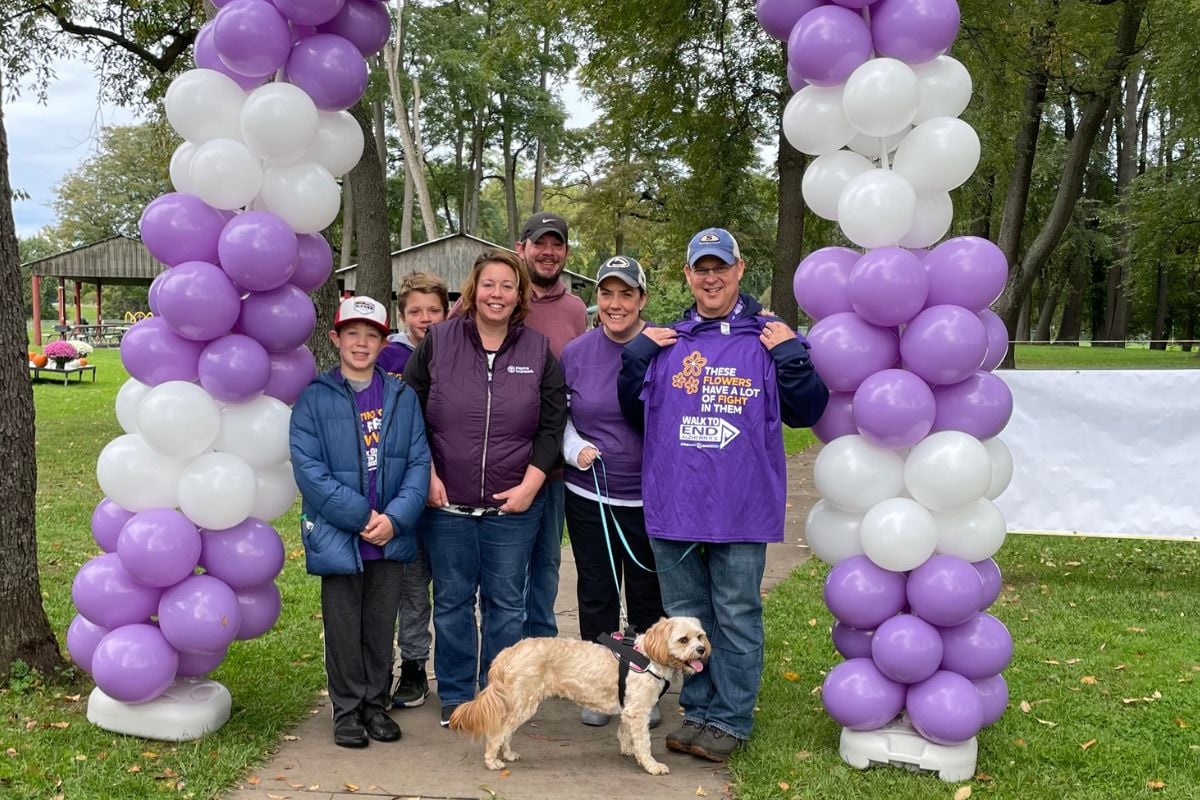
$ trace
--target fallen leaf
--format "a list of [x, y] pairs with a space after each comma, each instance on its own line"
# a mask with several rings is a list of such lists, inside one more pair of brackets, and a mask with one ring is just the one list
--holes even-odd
[[1126, 669], [1126, 665], [1122, 663], [1117, 665], [1113, 668], [1114, 671], [1118, 671]]
[[14, 748], [8, 747], [5, 752], [8, 757], [15, 757], [20, 753]]
[[1089, 675], [1085, 675], [1080, 679], [1082, 684], [1089, 685], [1094, 685], [1097, 683], [1097, 679], [1093, 676]]
[[795, 672], [791, 671], [787, 671], [783, 673], [783, 677], [787, 680], [793, 682], [798, 681], [800, 676]]
[[1032, 707], [1028, 701], [1022, 700], [1019, 705], [1020, 710], [1024, 713], [1031, 713]]
[[319, 784], [314, 784], [307, 787], [308, 792], [309, 791], [315, 791], [319, 789]]
[[62, 729], [66, 729], [70, 727], [70, 723], [63, 721], [57, 722], [49, 723], [49, 727], [53, 728]]
[[992, 776], [991, 776], [986, 773], [982, 772], [975, 773], [974, 780], [984, 782], [989, 782], [993, 780]]
[[287, 776], [281, 774], [273, 777], [272, 780], [283, 782], [287, 780]]
[[286, 741], [299, 741], [300, 737], [293, 735], [286, 735], [282, 738]]
[[695, 795], [699, 797], [705, 797], [709, 794], [703, 789], [702, 784], [696, 788]]
[[1068, 659], [1065, 663], [1068, 665], [1073, 665], [1078, 663], [1082, 660], [1078, 658], [1070, 658], [1072, 659]]
[[83, 754], [77, 754], [74, 758], [75, 761], [82, 762], [87, 761], [88, 757]]
[[152, 751], [146, 751], [142, 753], [143, 757], [153, 760], [158, 758], [158, 754]]
[[972, 790], [970, 786], [962, 786], [953, 794], [953, 800], [968, 800], [972, 794]]
[[1146, 784], [1147, 788], [1154, 790], [1160, 790], [1165, 788], [1165, 782], [1158, 780], [1149, 780]]
[[816, 618], [812, 618], [808, 620], [808, 624], [811, 628], [816, 626], [818, 622]]
[[296, 789], [304, 789], [305, 785], [301, 783], [294, 783], [288, 782], [289, 787]]
[[257, 776], [250, 776], [246, 782], [251, 785], [258, 785], [262, 780]]
[[128, 773], [141, 773], [141, 767], [137, 765], [131, 765], [127, 770]]
[[270, 800], [288, 800], [290, 797], [290, 795], [280, 795], [268, 793], [267, 796]]
[[1037, 722], [1048, 726], [1049, 727], [1055, 727], [1058, 723], [1052, 721], [1044, 720], [1039, 718], [1035, 718]]
[[1019, 738], [1015, 740], [1016, 746], [1024, 748], [1028, 746], [1026, 742], [1023, 738]]
[[39, 723], [35, 720], [28, 720], [25, 725], [25, 729], [28, 731], [36, 727]]
[[344, 787], [350, 792], [355, 792], [359, 791], [359, 786], [355, 784], [351, 783], [343, 783]]
[[1058, 665], [1061, 663], [1057, 660], [1053, 659], [1047, 659], [1049, 660], [1045, 660], [1041, 663], [1044, 663], [1052, 665]]
[[1097, 739], [1093, 738], [1085, 742], [1080, 745], [1080, 748], [1085, 751], [1093, 746], [1097, 743]]
[[797, 752], [794, 756], [799, 760], [806, 760], [811, 757], [811, 752], [802, 750]]
[[63, 699], [73, 702], [78, 702], [81, 698], [81, 694], [76, 694], [74, 695], [66, 695]]
[[1144, 633], [1146, 629], [1139, 627], [1128, 627], [1126, 632], [1137, 633]]
[[499, 775], [502, 779], [511, 776], [511, 769], [504, 769], [500, 771]]
[[1186, 729], [1191, 726], [1182, 718], [1177, 717], [1172, 721], [1181, 729]]
[[178, 777], [178, 774], [172, 769], [168, 767], [163, 769], [161, 773], [154, 775], [155, 779], [169, 779]]

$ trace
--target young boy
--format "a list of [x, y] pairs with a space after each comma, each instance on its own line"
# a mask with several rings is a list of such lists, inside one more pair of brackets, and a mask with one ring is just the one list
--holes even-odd
[[365, 748], [369, 740], [396, 741], [402, 732], [388, 714], [393, 636], [404, 564], [417, 556], [415, 525], [425, 505], [430, 475], [430, 456], [420, 405], [413, 391], [375, 366], [388, 332], [386, 306], [361, 295], [341, 301], [329, 337], [339, 355], [339, 366], [317, 377], [302, 393], [292, 411], [290, 437], [293, 468], [302, 498], [301, 530], [308, 572], [320, 576], [328, 689], [333, 711], [335, 745]]

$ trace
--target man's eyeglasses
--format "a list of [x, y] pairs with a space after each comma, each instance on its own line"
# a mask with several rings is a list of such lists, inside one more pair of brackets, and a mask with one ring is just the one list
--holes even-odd
[[727, 274], [734, 268], [735, 264], [724, 264], [714, 267], [704, 268], [688, 267], [693, 274], [703, 279], [709, 276], [723, 276]]

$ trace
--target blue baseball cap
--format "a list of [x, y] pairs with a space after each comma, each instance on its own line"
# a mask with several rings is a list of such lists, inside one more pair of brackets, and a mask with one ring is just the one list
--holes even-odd
[[724, 264], [735, 264], [741, 260], [740, 250], [735, 238], [727, 230], [720, 228], [707, 228], [694, 235], [688, 245], [687, 258], [688, 267], [694, 266], [699, 259], [705, 256], [717, 256]]

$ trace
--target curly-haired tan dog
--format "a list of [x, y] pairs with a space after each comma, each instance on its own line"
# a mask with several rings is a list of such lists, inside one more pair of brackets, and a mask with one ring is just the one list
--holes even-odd
[[552, 638], [528, 638], [500, 652], [488, 672], [488, 686], [473, 700], [457, 707], [450, 720], [451, 729], [487, 739], [483, 758], [488, 769], [499, 770], [520, 757], [511, 748], [511, 735], [535, 714], [544, 697], [562, 697], [590, 710], [621, 717], [618, 732], [620, 753], [633, 756], [649, 774], [666, 774], [670, 769], [652, 757], [648, 724], [652, 707], [657, 704], [665, 680], [677, 681], [684, 674], [702, 671], [711, 649], [706, 633], [696, 618], [677, 617], [661, 620], [637, 638], [635, 646], [652, 662], [647, 672], [628, 672], [624, 708], [618, 702], [618, 661], [607, 647], [591, 642]]

